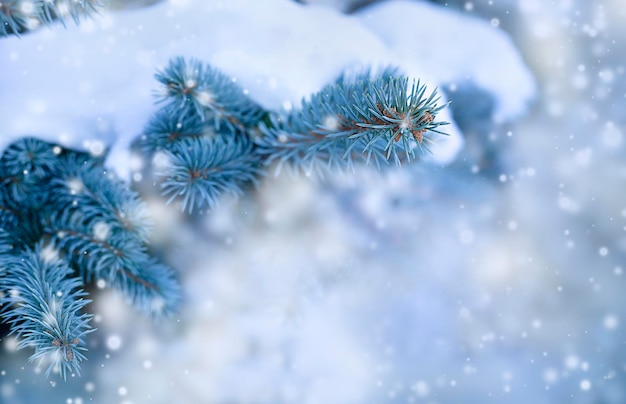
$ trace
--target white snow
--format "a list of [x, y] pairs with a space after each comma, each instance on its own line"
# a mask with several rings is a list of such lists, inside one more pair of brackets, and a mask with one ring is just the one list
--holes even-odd
[[[455, 182], [456, 174], [446, 177], [442, 170], [427, 170], [421, 176], [406, 169], [376, 175], [364, 169], [355, 175], [359, 197], [342, 207], [342, 198], [323, 193], [311, 182], [281, 176], [256, 195], [253, 205], [222, 203], [197, 230], [176, 224], [175, 211], [151, 204], [157, 227], [171, 231], [156, 237], [177, 239], [169, 254], [173, 254], [183, 285], [186, 302], [178, 319], [153, 326], [148, 319], [137, 319], [120, 298], [106, 292], [98, 294], [95, 323], [104, 335], [119, 336], [119, 341], [104, 340], [111, 354], [104, 371], [90, 373], [98, 382], [84, 389], [117, 401], [121, 392], [135, 403], [151, 399], [188, 401], [207, 396], [218, 401], [313, 402], [363, 402], [386, 398], [400, 400], [403, 386], [421, 397], [447, 399], [445, 385], [467, 393], [467, 379], [449, 370], [468, 350], [485, 356], [475, 358], [481, 377], [473, 379], [479, 389], [490, 383], [503, 364], [522, 363], [516, 353], [500, 350], [499, 337], [519, 331], [507, 318], [491, 317], [489, 301], [517, 304], [508, 294], [508, 285], [552, 285], [552, 278], [527, 277], [531, 270], [518, 262], [531, 249], [517, 239], [522, 232], [484, 233], [492, 216], [467, 194], [487, 195], [488, 187]], [[491, 55], [489, 37], [503, 38], [501, 31], [490, 27], [480, 54], [469, 53], [447, 65], [460, 51], [456, 42], [443, 46], [431, 61], [411, 57], [402, 38], [388, 38], [364, 15], [349, 17], [323, 7], [304, 7], [288, 0], [174, 0], [149, 8], [109, 14], [77, 27], [45, 29], [19, 38], [0, 39], [0, 63], [4, 78], [0, 83], [0, 149], [15, 138], [28, 133], [89, 150], [102, 150], [102, 144], [114, 146], [109, 162], [123, 176], [135, 162], [127, 156], [126, 147], [156, 109], [151, 92], [158, 87], [152, 75], [173, 56], [195, 57], [210, 63], [236, 78], [258, 102], [271, 109], [294, 104], [335, 78], [343, 69], [367, 65], [395, 64], [412, 77], [423, 79], [431, 88], [466, 75], [478, 55], [495, 71], [524, 71], [523, 64], [510, 67]], [[520, 112], [529, 97], [514, 85], [500, 89], [495, 77], [481, 76], [501, 105], [517, 105]], [[452, 124], [433, 158], [437, 164], [453, 160], [463, 142], [458, 129]], [[390, 2], [384, 6], [408, 15], [380, 16], [381, 27], [412, 20], [403, 2]], [[434, 9], [427, 22], [443, 31], [451, 12]], [[99, 370], [102, 362], [90, 351], [90, 364]], [[464, 39], [475, 36], [471, 23], [463, 34]], [[424, 53], [433, 45], [423, 40]]]
[[359, 11], [359, 19], [385, 42], [394, 59], [400, 61], [403, 66], [415, 66], [416, 71], [423, 77], [428, 77], [439, 83], [459, 83], [469, 81], [492, 94], [498, 103], [494, 118], [497, 121], [505, 121], [518, 116], [526, 111], [529, 102], [536, 93], [536, 86], [533, 77], [510, 38], [505, 32], [494, 27], [490, 23], [430, 3], [402, 0], [396, 0], [376, 4]]
[[[483, 74], [476, 74], [476, 80], [498, 95], [505, 112], [520, 111], [528, 95], [517, 88], [526, 80], [498, 78], [497, 71], [525, 71], [523, 64], [497, 30], [484, 28], [476, 20], [462, 25], [466, 20], [425, 5], [396, 3], [371, 9], [358, 19], [325, 7], [300, 5], [288, 0], [233, 0], [226, 2], [190, 0], [167, 2], [143, 9], [105, 14], [76, 26], [44, 28], [18, 38], [4, 38], [0, 43], [0, 60], [3, 76], [0, 99], [0, 149], [21, 136], [32, 135], [72, 147], [88, 150], [107, 145], [112, 146], [109, 162], [119, 174], [127, 178], [129, 171], [128, 143], [138, 134], [156, 108], [152, 94], [157, 85], [152, 74], [174, 56], [195, 57], [212, 64], [235, 78], [255, 100], [268, 108], [280, 108], [286, 104], [298, 105], [299, 101], [332, 80], [345, 69], [361, 66], [395, 64], [407, 73], [425, 80], [433, 88], [438, 84], [463, 75], [470, 61], [483, 60], [474, 69], [485, 68]], [[430, 12], [426, 20], [433, 27], [447, 25], [449, 20], [458, 25], [454, 32], [463, 30], [465, 38], [472, 36], [475, 29], [483, 46], [468, 53], [446, 50], [442, 43], [455, 37], [449, 35], [433, 45], [433, 33], [426, 29], [415, 30], [420, 40], [399, 37], [398, 30], [386, 32], [379, 27], [396, 25], [416, 11]], [[438, 163], [451, 162], [462, 145], [461, 135], [454, 124], [445, 128], [452, 136], [441, 139], [434, 149], [433, 160]], [[411, 58], [399, 49], [411, 50], [417, 57]], [[487, 56], [504, 51], [502, 60]], [[440, 118], [451, 121], [448, 112], [441, 114]], [[380, 24], [371, 24], [374, 16], [380, 20]], [[437, 29], [438, 35], [452, 28]]]

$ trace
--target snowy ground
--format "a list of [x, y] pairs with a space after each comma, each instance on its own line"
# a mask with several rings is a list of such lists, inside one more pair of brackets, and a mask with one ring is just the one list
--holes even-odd
[[[200, 57], [238, 78], [256, 99], [271, 108], [293, 103], [333, 78], [342, 69], [364, 63], [397, 63], [408, 73], [447, 88], [461, 111], [473, 111], [459, 123], [467, 136], [462, 148], [460, 129], [431, 162], [378, 173], [366, 167], [354, 174], [321, 181], [285, 176], [266, 179], [257, 192], [239, 200], [225, 200], [204, 219], [190, 226], [161, 204], [153, 202], [169, 261], [181, 273], [186, 301], [179, 318], [156, 324], [141, 318], [108, 293], [100, 294], [93, 309], [98, 315], [88, 363], [81, 378], [64, 383], [47, 380], [26, 363], [27, 353], [13, 353], [11, 339], [5, 339], [0, 372], [0, 401], [10, 403], [42, 402], [43, 397], [61, 402], [187, 403], [206, 402], [374, 403], [399, 402], [619, 403], [626, 401], [623, 298], [626, 240], [626, 164], [623, 156], [626, 92], [621, 41], [626, 37], [626, 13], [618, 0], [541, 2], [524, 0], [460, 2], [459, 14], [428, 2], [392, 2], [361, 10], [357, 16], [343, 16], [328, 8], [308, 8], [279, 0], [245, 1], [174, 0], [150, 8], [110, 14], [78, 28], [45, 30], [22, 38], [0, 40], [0, 61], [4, 79], [0, 88], [0, 144], [23, 134], [35, 134], [90, 149], [114, 141], [113, 168], [126, 175], [125, 148], [152, 112], [153, 70], [178, 54]], [[538, 97], [531, 111], [525, 109], [537, 88], [524, 63], [531, 65], [538, 82]], [[487, 110], [491, 123], [478, 125]], [[464, 90], [477, 86], [479, 98]], [[499, 28], [511, 31], [516, 45]], [[514, 125], [505, 122], [526, 112]]]

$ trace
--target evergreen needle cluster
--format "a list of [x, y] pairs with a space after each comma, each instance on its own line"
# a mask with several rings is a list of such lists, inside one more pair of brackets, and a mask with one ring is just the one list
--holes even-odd
[[58, 20], [64, 23], [64, 20], [71, 18], [77, 23], [82, 18], [96, 12], [98, 7], [100, 7], [100, 0], [2, 0], [0, 3], [0, 36], [17, 35], [33, 30], [41, 26]]
[[[241, 193], [270, 167], [288, 166], [300, 171], [325, 173], [335, 169], [352, 168], [356, 162], [372, 163], [379, 166], [390, 161], [398, 165], [417, 157], [416, 152], [427, 150], [433, 134], [441, 134], [436, 115], [442, 109], [435, 92], [428, 93], [424, 85], [410, 82], [391, 68], [375, 74], [369, 71], [343, 76], [302, 102], [299, 108], [270, 112], [255, 103], [235, 81], [220, 71], [199, 61], [177, 58], [155, 76], [161, 86], [157, 93], [161, 107], [146, 125], [143, 132], [133, 143], [133, 150], [146, 162], [143, 173], [134, 173], [133, 179], [145, 178], [143, 184], [157, 184], [162, 195], [188, 213], [209, 208], [225, 193]], [[80, 364], [85, 358], [85, 336], [92, 331], [89, 314], [83, 312], [87, 303], [85, 285], [95, 282], [116, 289], [134, 306], [155, 317], [174, 313], [180, 301], [179, 286], [171, 270], [152, 256], [149, 249], [151, 225], [146, 207], [139, 195], [104, 166], [105, 154], [96, 156], [32, 138], [22, 138], [11, 144], [0, 157], [0, 316], [18, 338], [19, 347], [35, 348], [32, 357], [63, 377], [79, 373]], [[23, 25], [8, 25], [3, 33], [18, 33]], [[47, 13], [46, 5], [60, 2], [36, 2], [38, 10]], [[5, 15], [14, 2], [1, 2]], [[71, 1], [84, 7], [92, 3]]]
[[178, 201], [183, 210], [190, 212], [211, 207], [223, 192], [241, 193], [246, 184], [255, 182], [264, 167], [273, 166], [279, 169], [286, 164], [301, 171], [322, 173], [336, 168], [352, 168], [355, 162], [372, 163], [378, 165], [392, 161], [399, 165], [416, 157], [416, 151], [427, 151], [433, 134], [443, 134], [438, 127], [447, 123], [436, 120], [436, 115], [444, 106], [438, 104], [439, 99], [434, 91], [429, 94], [423, 84], [409, 82], [408, 78], [397, 74], [396, 69], [386, 69], [377, 74], [367, 71], [355, 74], [346, 74], [302, 102], [299, 108], [279, 111], [267, 111], [254, 102], [234, 80], [214, 68], [199, 61], [177, 58], [155, 76], [162, 86], [156, 94], [163, 106], [145, 127], [142, 135], [135, 140], [133, 147], [146, 163], [147, 170], [153, 174], [169, 202]]
[[0, 299], [2, 319], [19, 338], [19, 348], [32, 347], [35, 351], [31, 358], [48, 365], [47, 372], [59, 372], [63, 378], [72, 373], [78, 374], [85, 347], [84, 336], [92, 330], [89, 322], [90, 316], [82, 312], [86, 304], [84, 286], [94, 281], [120, 291], [133, 306], [153, 316], [173, 314], [179, 303], [179, 287], [171, 270], [150, 255], [148, 246], [151, 224], [145, 206], [137, 194], [103, 166], [103, 156], [97, 157], [32, 138], [23, 138], [10, 145], [0, 158]]

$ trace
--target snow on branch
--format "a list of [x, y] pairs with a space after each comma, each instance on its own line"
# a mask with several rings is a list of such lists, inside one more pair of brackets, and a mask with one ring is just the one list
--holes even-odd
[[91, 329], [89, 325], [90, 315], [80, 313], [86, 304], [84, 286], [93, 281], [102, 281], [120, 293], [135, 307], [153, 317], [161, 317], [176, 313], [180, 300], [180, 290], [172, 270], [151, 256], [149, 243], [151, 231], [151, 222], [144, 203], [136, 193], [103, 166], [102, 157], [68, 149], [33, 138], [23, 138], [9, 145], [0, 158], [0, 288], [3, 319], [18, 337], [20, 348], [32, 347], [36, 350], [32, 357], [49, 364], [47, 372], [56, 371], [64, 378], [69, 374], [78, 374], [80, 361], [84, 360], [84, 337]]
[[[223, 193], [241, 194], [264, 173], [263, 167], [286, 164], [298, 169], [319, 171], [352, 167], [355, 162], [374, 163], [378, 166], [390, 161], [400, 164], [417, 158], [417, 153], [427, 151], [431, 137], [441, 133], [437, 114], [442, 109], [435, 91], [429, 92], [420, 82], [412, 83], [389, 67], [376, 75], [368, 71], [353, 75], [344, 74], [334, 82], [302, 102], [300, 108], [287, 111], [267, 111], [258, 106], [235, 81], [219, 71], [196, 60], [177, 58], [155, 76], [162, 86], [160, 99], [164, 104], [132, 144], [133, 150], [147, 162], [145, 182], [155, 182], [168, 202], [178, 202], [184, 212], [192, 213], [212, 208]], [[155, 318], [174, 314], [180, 303], [180, 288], [173, 271], [150, 254], [152, 223], [142, 197], [103, 165], [109, 150], [82, 152], [26, 136], [10, 144], [0, 157], [0, 287], [3, 319], [18, 337], [20, 347], [35, 347], [33, 358], [49, 363], [48, 372], [58, 371], [62, 377], [79, 372], [79, 362], [84, 360], [84, 337], [90, 330], [90, 315], [81, 313], [86, 304], [84, 286], [93, 281], [102, 282], [118, 292], [133, 306]]]
[[354, 161], [374, 162], [377, 166], [392, 159], [399, 166], [403, 160], [409, 161], [416, 158], [416, 149], [422, 152], [428, 151], [428, 144], [433, 134], [445, 134], [437, 129], [446, 122], [435, 121], [437, 113], [445, 106], [436, 104], [439, 100], [434, 91], [428, 95], [426, 87], [418, 82], [409, 85], [408, 78], [395, 76], [393, 70], [387, 69], [378, 77], [372, 77], [369, 71], [361, 74], [352, 80], [342, 76], [334, 84], [327, 86], [307, 100], [303, 100], [300, 108], [275, 116], [269, 125], [262, 124], [261, 129], [263, 135], [258, 138], [260, 152], [266, 155], [269, 162], [276, 160], [282, 164], [286, 162], [310, 170], [320, 170], [325, 166], [334, 167], [352, 166]]
[[278, 169], [285, 164], [297, 169], [320, 172], [330, 169], [353, 167], [354, 162], [372, 163], [378, 166], [391, 160], [397, 165], [417, 158], [418, 153], [427, 152], [432, 136], [445, 134], [438, 128], [446, 123], [435, 119], [445, 105], [440, 105], [436, 91], [428, 92], [424, 84], [411, 82], [392, 68], [387, 68], [376, 74], [368, 70], [358, 74], [344, 74], [331, 84], [302, 102], [300, 108], [287, 111], [265, 111], [258, 107], [232, 79], [212, 67], [194, 59], [188, 62], [181, 58], [174, 58], [164, 70], [157, 73], [156, 78], [162, 85], [156, 95], [166, 103], [145, 126], [143, 133], [133, 143], [134, 150], [145, 161], [169, 202], [178, 201], [183, 211], [191, 212], [213, 206], [222, 192], [240, 194], [245, 183], [253, 183], [261, 173], [260, 167], [277, 163]]

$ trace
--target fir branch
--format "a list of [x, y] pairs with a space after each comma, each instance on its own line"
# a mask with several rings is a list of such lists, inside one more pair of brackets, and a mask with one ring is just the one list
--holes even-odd
[[[52, 243], [72, 265], [80, 270], [81, 277], [88, 282], [94, 279], [101, 280], [118, 292], [137, 309], [154, 317], [170, 316], [177, 310], [180, 300], [180, 290], [171, 269], [151, 258], [145, 247], [127, 232], [118, 231], [106, 239], [99, 235], [98, 225], [99, 221], [91, 227], [83, 222], [80, 212], [75, 212], [70, 218], [65, 217], [53, 219], [52, 225], [47, 227], [46, 231]], [[67, 224], [60, 228], [59, 224]]]
[[80, 312], [89, 301], [84, 299], [86, 293], [81, 290], [82, 283], [79, 279], [70, 277], [72, 270], [62, 261], [39, 245], [33, 250], [26, 249], [20, 255], [0, 254], [0, 272], [2, 280], [0, 286], [3, 296], [0, 300], [3, 309], [2, 314], [3, 320], [11, 326], [11, 332], [19, 336], [18, 348], [32, 347], [36, 350], [29, 360], [39, 360], [40, 365], [47, 364], [46, 377], [51, 371], [58, 372], [65, 380], [68, 374], [80, 374], [80, 363], [86, 358], [82, 352], [86, 351], [84, 337], [93, 330], [88, 323], [92, 316]]
[[[378, 167], [392, 159], [397, 165], [417, 158], [416, 151], [427, 152], [433, 134], [444, 134], [437, 128], [447, 123], [436, 121], [436, 114], [446, 106], [438, 105], [436, 90], [427, 95], [426, 87], [418, 82], [409, 87], [409, 78], [400, 76], [397, 69], [388, 66], [375, 75], [369, 70], [360, 73], [344, 74], [333, 83], [303, 102], [300, 109], [279, 113], [264, 112], [249, 99], [238, 86], [217, 70], [194, 59], [188, 62], [181, 58], [172, 59], [166, 69], [156, 74], [156, 78], [163, 86], [159, 92], [159, 101], [167, 103], [149, 121], [140, 137], [133, 142], [133, 147], [148, 163], [146, 171], [156, 170], [164, 194], [170, 201], [181, 200], [182, 209], [191, 212], [195, 209], [213, 206], [223, 191], [242, 192], [239, 183], [251, 181], [259, 174], [258, 163], [269, 165], [278, 161], [278, 169], [284, 165], [307, 171], [321, 172], [333, 168], [352, 168], [355, 162], [375, 163]], [[254, 146], [241, 148], [247, 138], [254, 139]], [[233, 132], [237, 141], [228, 140]], [[249, 149], [257, 158], [249, 157]]]
[[172, 105], [170, 104], [160, 109], [151, 118], [144, 128], [142, 135], [136, 138], [131, 145], [132, 149], [141, 155], [145, 160], [151, 160], [156, 152], [163, 151], [172, 150], [175, 144], [183, 139], [194, 138], [210, 138], [216, 136], [215, 125], [203, 118], [194, 110], [185, 109], [181, 110], [178, 105]]
[[93, 15], [101, 6], [101, 0], [4, 0], [0, 2], [0, 36], [17, 35], [33, 30], [43, 25], [46, 25], [58, 20], [64, 24], [64, 20], [71, 18], [78, 24], [81, 18]]
[[[82, 338], [89, 332], [88, 315], [78, 313], [85, 305], [82, 282], [102, 281], [120, 293], [134, 306], [154, 317], [173, 314], [181, 301], [180, 289], [173, 272], [150, 255], [149, 245], [151, 226], [146, 207], [140, 196], [104, 167], [105, 156], [95, 156], [31, 138], [24, 138], [10, 145], [0, 157], [0, 286], [3, 318], [21, 338], [20, 346], [35, 346], [33, 359], [42, 358], [64, 377], [71, 372], [77, 373], [80, 361], [84, 360]], [[166, 104], [150, 121], [132, 146], [148, 163], [164, 196], [190, 213], [213, 206], [223, 193], [240, 194], [262, 174], [260, 167], [275, 162], [309, 170], [321, 171], [330, 167], [352, 167], [356, 161], [380, 163], [392, 160], [398, 164], [416, 158], [416, 150], [426, 151], [433, 133], [440, 133], [436, 115], [442, 109], [434, 92], [427, 95], [425, 87], [418, 82], [410, 87], [408, 80], [389, 67], [373, 79], [370, 71], [353, 76], [345, 74], [303, 103], [300, 109], [271, 115], [249, 99], [244, 91], [224, 74], [195, 60], [176, 58], [156, 77], [163, 85], [162, 100]], [[70, 277], [74, 270], [83, 279]], [[43, 251], [42, 241], [51, 248]]]
[[34, 174], [25, 169], [14, 173], [8, 170], [6, 165], [0, 163], [0, 186], [6, 198], [10, 199], [12, 203], [8, 203], [4, 206], [11, 204], [14, 206], [19, 206], [24, 209], [29, 208], [36, 208], [41, 206], [45, 200], [48, 194], [43, 188], [43, 178], [38, 177]]
[[75, 158], [74, 154], [64, 158], [56, 176], [50, 180], [50, 201], [58, 210], [69, 211], [77, 210], [81, 212], [83, 222], [96, 223], [103, 222], [107, 224], [112, 231], [127, 231], [133, 234], [141, 243], [147, 243], [153, 226], [145, 204], [136, 192], [132, 190], [113, 173], [100, 164]]
[[8, 146], [0, 158], [0, 177], [1, 186], [0, 206], [7, 207], [12, 204], [18, 216], [25, 210], [40, 209], [47, 199], [48, 194], [46, 186], [50, 173], [57, 170], [58, 150], [48, 143], [33, 138], [27, 137], [18, 140]]
[[171, 60], [167, 67], [154, 76], [163, 85], [156, 94], [160, 100], [174, 106], [183, 112], [188, 109], [194, 111], [203, 119], [211, 120], [216, 130], [220, 130], [223, 126], [232, 130], [241, 130], [255, 125], [265, 116], [265, 111], [248, 97], [245, 92], [235, 81], [216, 69], [195, 59], [185, 60], [182, 56]]
[[192, 213], [194, 209], [201, 209], [214, 206], [219, 196], [223, 193], [231, 193], [237, 195], [243, 193], [243, 186], [248, 183], [255, 183], [260, 172], [259, 168], [261, 163], [260, 157], [253, 152], [253, 144], [242, 132], [235, 136], [229, 135], [210, 138], [186, 138], [181, 140], [173, 147], [165, 152], [163, 161], [157, 169], [156, 175], [163, 178], [162, 188], [164, 196], [169, 197], [168, 204], [175, 200], [180, 200], [182, 210]]
[[61, 152], [61, 148], [31, 137], [26, 137], [18, 140], [9, 145], [3, 153], [0, 162], [6, 174], [15, 176], [32, 174], [39, 178], [44, 178], [58, 168], [58, 156]]
[[168, 202], [181, 201], [181, 210], [191, 212], [214, 206], [221, 193], [242, 194], [244, 184], [254, 183], [260, 172], [259, 168], [261, 164], [260, 156], [253, 151], [254, 146], [246, 133], [234, 128], [214, 124], [216, 117], [203, 118], [193, 109], [183, 108], [170, 104], [158, 111], [147, 124], [142, 135], [134, 140], [132, 148], [153, 166], [155, 181], [160, 184], [162, 194], [168, 198]]
[[[86, 282], [96, 279], [103, 279], [121, 291], [134, 291], [128, 300], [141, 302], [156, 294], [175, 301], [179, 301], [179, 296], [171, 293], [176, 289], [168, 284], [174, 281], [172, 276], [165, 276], [165, 269], [155, 272], [166, 277], [161, 282], [166, 288], [162, 291], [147, 268], [156, 266], [148, 253], [148, 244], [152, 226], [145, 204], [136, 193], [103, 166], [101, 159], [92, 157], [85, 153], [70, 150], [39, 140], [26, 138], [17, 141], [9, 146], [0, 159], [0, 168], [19, 177], [30, 170], [38, 175], [28, 174], [46, 185], [40, 192], [46, 195], [47, 207], [40, 210], [40, 216], [24, 223], [29, 226], [42, 222], [43, 226], [37, 239], [45, 237], [57, 248], [80, 273]], [[155, 284], [142, 301], [141, 293], [148, 283]], [[17, 209], [25, 207], [25, 203], [14, 196], [8, 200], [18, 200]], [[33, 184], [26, 184], [25, 194], [33, 194]]]
[[[46, 233], [52, 241], [81, 273], [85, 280], [102, 279], [119, 292], [138, 309], [156, 317], [174, 312], [180, 298], [175, 280], [170, 269], [161, 264], [157, 265], [148, 252], [148, 244], [152, 226], [145, 204], [134, 191], [99, 164], [81, 160], [70, 154], [65, 160], [58, 175], [50, 181], [51, 201], [56, 210], [49, 215]], [[166, 303], [147, 303], [162, 300]]]
[[124, 270], [136, 274], [144, 264], [148, 262], [148, 256], [146, 248], [141, 242], [127, 232], [111, 230], [106, 222], [94, 220], [86, 220], [81, 211], [69, 210], [52, 215], [49, 219], [49, 223], [45, 227], [45, 233], [56, 248], [63, 252], [67, 260], [80, 271], [82, 277], [88, 282], [94, 279], [104, 279], [111, 283], [116, 277], [118, 272]]
[[268, 163], [277, 161], [282, 164], [286, 162], [307, 170], [350, 166], [356, 161], [373, 162], [378, 165], [391, 159], [398, 165], [404, 160], [416, 159], [415, 149], [427, 152], [432, 133], [444, 134], [437, 128], [447, 123], [435, 121], [437, 113], [446, 106], [436, 105], [439, 100], [435, 91], [427, 95], [425, 86], [418, 82], [409, 87], [409, 78], [392, 76], [393, 70], [385, 70], [379, 78], [371, 78], [368, 71], [351, 82], [344, 75], [334, 84], [326, 87], [308, 100], [303, 100], [301, 108], [272, 118], [270, 124], [261, 123], [260, 128], [263, 135], [256, 138], [260, 153], [265, 155]]

